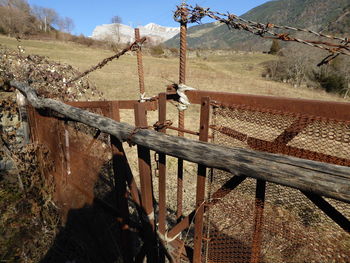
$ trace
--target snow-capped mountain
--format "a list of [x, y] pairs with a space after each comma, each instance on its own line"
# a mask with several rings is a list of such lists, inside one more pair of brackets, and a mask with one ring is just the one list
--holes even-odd
[[[105, 25], [96, 26], [95, 30], [94, 28], [91, 38], [99, 40], [110, 40], [121, 43], [126, 43], [133, 42], [135, 38], [134, 35], [134, 28], [126, 25], [120, 24], [103, 24]], [[179, 28], [173, 27], [166, 27], [158, 25], [154, 23], [150, 23], [145, 26], [139, 26], [141, 37], [145, 36], [149, 37], [150, 41], [155, 44], [161, 43], [171, 38], [179, 33]]]

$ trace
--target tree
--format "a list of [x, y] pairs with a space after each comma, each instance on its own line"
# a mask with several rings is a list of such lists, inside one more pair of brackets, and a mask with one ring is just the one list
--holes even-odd
[[120, 24], [122, 23], [122, 19], [121, 17], [116, 15], [117, 16], [113, 16], [111, 19], [111, 21], [114, 25], [115, 23], [115, 32], [117, 36], [117, 42], [119, 45], [120, 41]]
[[281, 47], [279, 41], [276, 39], [274, 39], [271, 46], [269, 53], [270, 54], [274, 55], [278, 54], [278, 53], [281, 49]]
[[58, 24], [59, 20], [59, 16], [55, 10], [50, 8], [46, 8], [38, 6], [33, 6], [32, 11], [33, 15], [40, 21], [41, 21], [40, 30], [42, 30], [46, 32], [50, 31], [54, 24]]
[[60, 30], [61, 31], [67, 33], [69, 33], [70, 34], [74, 28], [75, 27], [73, 19], [72, 19], [69, 17], [65, 17], [61, 19], [59, 19], [58, 23], [57, 23]]
[[27, 1], [25, 0], [0, 0], [0, 5], [15, 8], [27, 14], [31, 13], [30, 12], [30, 7]]
[[30, 7], [26, 1], [22, 0], [0, 0], [0, 27], [2, 32], [10, 35], [15, 34], [27, 34], [32, 32], [34, 28], [33, 27], [33, 18], [30, 13]]
[[37, 24], [39, 30], [42, 31], [44, 30], [44, 21], [45, 17], [44, 19], [43, 7], [37, 6], [38, 5], [33, 5], [32, 8], [31, 13], [32, 11], [33, 16], [39, 21], [38, 26]]

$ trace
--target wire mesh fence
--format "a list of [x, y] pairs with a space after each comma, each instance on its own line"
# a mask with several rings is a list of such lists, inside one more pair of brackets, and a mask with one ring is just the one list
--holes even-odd
[[218, 134], [225, 139], [216, 139], [223, 140], [231, 146], [247, 148], [274, 153], [284, 154], [311, 160], [337, 164], [346, 166], [350, 166], [349, 158], [350, 144], [350, 122], [324, 118], [315, 116], [290, 113], [273, 110], [269, 109], [255, 108], [243, 105], [220, 106], [215, 106], [214, 115], [216, 123], [212, 123], [211, 127]]
[[[208, 178], [207, 195], [207, 203], [216, 202], [206, 211], [202, 254], [205, 262], [348, 262], [350, 255], [350, 239], [349, 235], [312, 202], [299, 190], [267, 182], [266, 190], [262, 199], [257, 198], [257, 180], [249, 178], [244, 180], [238, 187], [224, 190], [219, 197], [215, 193], [232, 178], [232, 174], [214, 169], [213, 175]], [[221, 105], [217, 102], [212, 102], [211, 126], [213, 133], [213, 143], [229, 146], [252, 149], [274, 153], [290, 155], [307, 159], [349, 166], [349, 139], [350, 129], [349, 122], [298, 114], [242, 105]], [[326, 199], [349, 220], [350, 210], [346, 203], [334, 200]]]

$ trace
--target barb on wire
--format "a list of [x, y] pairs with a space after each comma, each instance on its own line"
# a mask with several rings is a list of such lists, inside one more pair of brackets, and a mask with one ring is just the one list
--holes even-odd
[[[283, 41], [292, 41], [328, 51], [331, 54], [325, 58], [319, 65], [327, 64], [329, 62], [340, 54], [346, 55], [350, 56], [350, 40], [348, 39], [316, 32], [308, 29], [304, 29], [288, 26], [277, 25], [270, 23], [265, 24], [243, 19], [234, 14], [226, 13], [226, 14], [213, 11], [208, 8], [204, 8], [197, 5], [194, 7], [190, 5], [183, 5], [178, 7], [174, 14], [174, 19], [177, 21], [181, 21], [186, 20], [187, 23], [200, 23], [204, 17], [208, 17], [227, 25], [229, 29], [243, 30], [264, 38], [277, 39]], [[272, 30], [275, 29], [279, 29], [290, 30], [309, 33], [319, 37], [340, 41], [340, 43], [333, 43], [322, 41], [305, 40], [290, 36], [288, 33], [278, 33]], [[187, 18], [180, 17], [184, 8], [186, 8], [187, 14]]]
[[134, 50], [139, 48], [139, 46], [143, 44], [146, 40], [146, 37], [144, 37], [139, 40], [141, 41], [136, 41], [118, 53], [110, 57], [104, 59], [96, 65], [85, 71], [79, 75], [68, 81], [67, 84], [69, 84], [78, 80], [92, 72], [103, 67], [108, 63], [115, 59], [117, 59], [129, 51], [134, 51]]

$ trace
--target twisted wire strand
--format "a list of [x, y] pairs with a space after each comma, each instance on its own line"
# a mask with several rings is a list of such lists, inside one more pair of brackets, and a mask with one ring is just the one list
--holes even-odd
[[[212, 11], [208, 8], [204, 8], [197, 5], [197, 6], [186, 5], [186, 7], [188, 14], [186, 18], [183, 17], [180, 7], [174, 12], [174, 18], [176, 21], [190, 23], [199, 23], [204, 17], [208, 17], [227, 25], [231, 29], [243, 30], [264, 38], [277, 39], [283, 41], [291, 41], [303, 44], [312, 47], [318, 48], [329, 52], [334, 55], [341, 54], [350, 56], [350, 39], [332, 36], [306, 29], [297, 28], [293, 27], [276, 25], [268, 23], [268, 24], [259, 23], [241, 18], [233, 14], [228, 13], [226, 14]], [[341, 43], [339, 44], [321, 41], [306, 40], [290, 36], [288, 33], [278, 33], [270, 30], [272, 29], [285, 29], [299, 31], [309, 33], [320, 37], [324, 37], [329, 39], [341, 41]], [[323, 61], [328, 63], [331, 59], [323, 60]], [[270, 36], [266, 36], [267, 33]]]
[[263, 28], [267, 27], [271, 28], [280, 29], [290, 30], [309, 33], [319, 37], [322, 37], [327, 38], [333, 40], [337, 40], [341, 41], [345, 43], [350, 41], [348, 38], [344, 38], [336, 36], [334, 36], [322, 33], [323, 32], [318, 32], [308, 29], [289, 26], [271, 24], [271, 23], [266, 24], [244, 19], [234, 14], [226, 13], [222, 13], [214, 11], [210, 11], [210, 9], [208, 8], [203, 8], [199, 6], [194, 7], [190, 5], [187, 4], [186, 7], [190, 10], [192, 9], [193, 14], [201, 12], [208, 13], [229, 18], [233, 18], [244, 23], [253, 25], [259, 27]]

